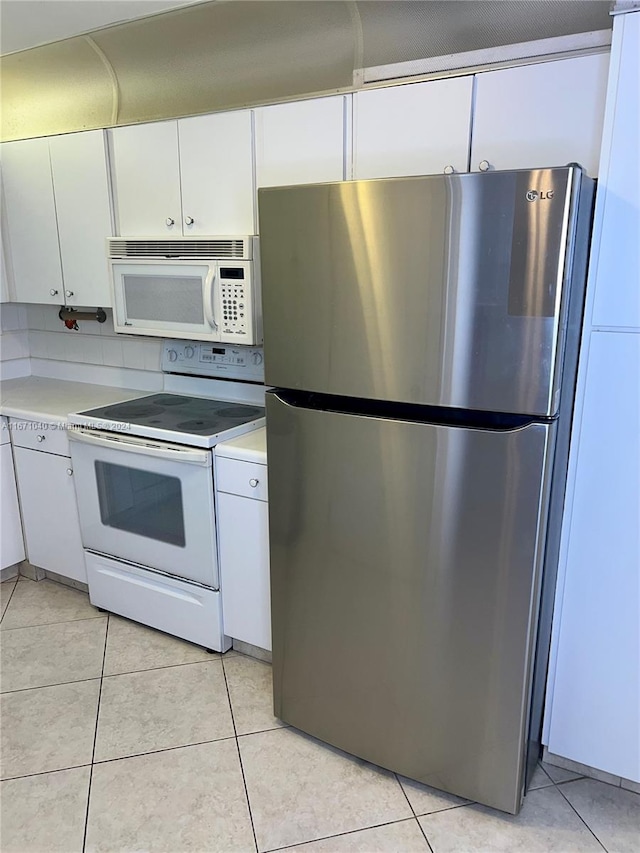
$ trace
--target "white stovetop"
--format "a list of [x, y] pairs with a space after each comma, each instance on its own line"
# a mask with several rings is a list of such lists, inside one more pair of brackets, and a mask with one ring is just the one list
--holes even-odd
[[75, 412], [149, 395], [153, 392], [31, 376], [16, 379], [4, 380], [0, 385], [0, 413], [5, 416], [30, 420], [44, 420], [67, 424], [69, 414]]
[[[47, 421], [64, 424], [69, 423], [69, 415], [81, 411], [146, 396], [156, 392], [145, 390], [137, 390], [41, 377], [32, 376], [5, 380], [0, 383], [0, 415], [34, 421]], [[266, 431], [263, 427], [217, 445], [219, 455], [266, 464]], [[203, 392], [210, 389], [204, 385], [210, 380], [193, 379], [185, 377], [174, 377], [167, 391], [208, 396]], [[264, 390], [250, 387], [228, 395], [242, 402], [264, 405]], [[226, 390], [223, 383], [216, 383], [216, 390]], [[175, 379], [190, 379], [184, 383], [178, 383]]]

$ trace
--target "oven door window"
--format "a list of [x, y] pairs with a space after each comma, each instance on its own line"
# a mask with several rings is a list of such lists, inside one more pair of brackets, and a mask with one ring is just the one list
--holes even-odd
[[186, 542], [181, 481], [176, 477], [95, 460], [95, 469], [101, 520], [103, 525], [124, 531], [183, 548]]

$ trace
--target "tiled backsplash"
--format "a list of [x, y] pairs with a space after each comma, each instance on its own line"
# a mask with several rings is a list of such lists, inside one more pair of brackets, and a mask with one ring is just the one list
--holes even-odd
[[26, 306], [12, 303], [3, 303], [0, 307], [0, 379], [14, 378], [29, 375], [31, 371], [29, 357], [28, 322]]
[[115, 334], [111, 311], [107, 309], [107, 321], [101, 324], [96, 321], [78, 321], [79, 330], [68, 330], [58, 316], [59, 307], [44, 305], [21, 305], [6, 302], [2, 307], [2, 337], [0, 343], [2, 379], [32, 374], [90, 382], [154, 390], [161, 387], [162, 377], [160, 366], [162, 340], [158, 338], [128, 337]]

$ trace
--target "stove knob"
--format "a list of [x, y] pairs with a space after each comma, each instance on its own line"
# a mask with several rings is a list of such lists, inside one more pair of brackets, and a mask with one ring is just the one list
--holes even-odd
[[194, 347], [190, 346], [186, 346], [184, 352], [185, 358], [189, 359], [193, 358], [195, 352]]
[[172, 349], [169, 349], [167, 353], [169, 361], [171, 362], [175, 362], [178, 358], [178, 354], [176, 350]]
[[251, 357], [252, 364], [256, 366], [257, 366], [263, 363], [263, 358], [262, 354], [258, 353], [253, 353]]

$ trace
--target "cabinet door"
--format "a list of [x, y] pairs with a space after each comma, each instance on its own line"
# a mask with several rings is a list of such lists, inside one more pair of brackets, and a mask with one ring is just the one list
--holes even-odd
[[343, 180], [345, 164], [345, 125], [344, 120], [345, 98], [337, 96], [266, 107], [256, 110], [256, 166], [258, 187], [337, 181]]
[[478, 74], [474, 107], [471, 170], [477, 171], [481, 162], [486, 161], [496, 170], [562, 166], [576, 161], [593, 177], [597, 177], [603, 121], [609, 58], [608, 53], [542, 63]]
[[22, 528], [20, 519], [11, 447], [7, 442], [0, 447], [0, 501], [2, 510], [0, 516], [0, 568], [5, 568], [23, 560], [25, 556]]
[[224, 493], [217, 493], [218, 529], [220, 553], [221, 586], [223, 605], [224, 634], [267, 650], [271, 649], [270, 579], [269, 575], [268, 514], [267, 503]]
[[177, 121], [159, 123], [116, 128], [110, 131], [111, 159], [117, 231], [120, 235], [133, 237], [156, 236], [182, 236], [182, 219], [178, 149]]
[[255, 232], [251, 111], [245, 110], [178, 120], [182, 190], [184, 235], [249, 235]]
[[62, 304], [64, 300], [55, 206], [49, 151], [49, 140], [45, 138], [4, 143], [2, 147], [3, 180], [5, 197], [8, 235], [13, 268], [16, 301], [24, 303], [45, 303]]
[[391, 87], [355, 93], [354, 98], [354, 178], [365, 178], [442, 173], [448, 165], [458, 172], [468, 171], [473, 78], [469, 76], [445, 80]]
[[546, 708], [550, 718], [548, 748], [552, 752], [630, 780], [640, 781], [640, 644], [638, 615], [640, 546], [639, 524], [640, 506], [640, 335], [618, 332], [592, 332], [588, 361], [580, 430], [575, 437], [577, 456], [573, 486], [568, 488], [569, 513], [565, 515], [565, 532], [568, 538], [562, 599], [556, 603], [555, 620], [560, 619], [552, 697]]
[[606, 125], [598, 193], [596, 221], [601, 218], [601, 231], [594, 231], [594, 251], [596, 283], [592, 323], [599, 326], [640, 327], [640, 157], [640, 80], [638, 58], [640, 54], [640, 11], [615, 17], [611, 76], [608, 95]]
[[104, 132], [97, 130], [54, 137], [50, 138], [50, 148], [66, 304], [72, 305], [108, 307], [111, 303], [106, 252], [106, 239], [112, 232]]
[[14, 454], [28, 561], [45, 570], [86, 583], [85, 559], [81, 540], [76, 498], [73, 482], [71, 458], [15, 447]]

